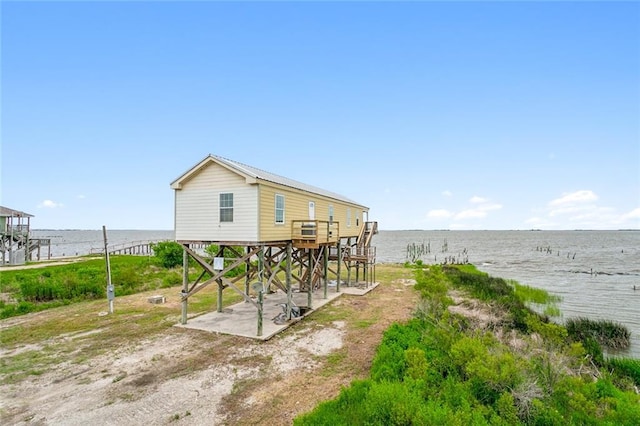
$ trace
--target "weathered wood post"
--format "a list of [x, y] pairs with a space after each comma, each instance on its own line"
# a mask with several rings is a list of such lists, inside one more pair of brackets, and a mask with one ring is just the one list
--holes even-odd
[[[258, 295], [257, 299], [258, 303], [258, 316], [257, 323], [258, 321], [257, 328], [257, 336], [262, 336], [263, 332], [263, 296], [264, 292], [263, 288], [258, 290]], [[264, 283], [261, 284], [264, 285]]]
[[313, 272], [315, 268], [314, 255], [314, 249], [310, 248], [308, 253], [309, 259], [309, 271], [307, 279], [308, 279], [308, 290], [307, 305], [309, 309], [312, 309], [313, 284]]
[[342, 254], [342, 250], [341, 245], [339, 240], [337, 244], [337, 251], [338, 249], [337, 257], [337, 277], [336, 292], [338, 293], [340, 292], [341, 272]]
[[368, 253], [368, 249], [364, 247], [364, 256], [365, 260], [363, 264], [363, 281], [365, 282], [365, 286], [369, 287], [368, 286], [368, 270], [369, 266]]
[[261, 246], [260, 249], [257, 254], [258, 254], [258, 280], [263, 286], [263, 291], [267, 291], [264, 287], [264, 278], [263, 280], [264, 274], [264, 246]]
[[[250, 259], [249, 257], [245, 262], [245, 273], [246, 271], [245, 280], [245, 295], [249, 297], [250, 291], [250, 270], [251, 266]], [[244, 253], [245, 255], [250, 252], [250, 246], [249, 248], [248, 246], [244, 248]]]
[[[223, 286], [222, 279], [216, 279], [217, 287], [217, 312], [222, 314], [223, 308]], [[222, 261], [222, 265], [213, 265], [216, 266], [221, 270], [224, 269], [224, 256], [225, 246], [220, 246], [218, 253], [218, 257], [223, 259]], [[216, 263], [216, 259], [214, 257], [214, 264]]]
[[183, 288], [181, 292], [182, 301], [181, 324], [187, 324], [187, 306], [188, 302], [187, 299], [189, 279], [188, 276], [188, 263], [189, 263], [187, 251], [183, 248]]
[[292, 269], [292, 243], [288, 241], [286, 248], [286, 274], [285, 276], [287, 292], [287, 298], [286, 319], [289, 320], [291, 319], [292, 297]]
[[327, 300], [328, 294], [328, 272], [329, 250], [329, 246], [325, 246], [324, 248], [323, 263], [323, 298]]

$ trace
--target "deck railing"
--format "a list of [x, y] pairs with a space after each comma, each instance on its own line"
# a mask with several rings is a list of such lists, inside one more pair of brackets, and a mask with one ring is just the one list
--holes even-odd
[[331, 222], [327, 221], [313, 220], [293, 220], [292, 225], [291, 236], [292, 240], [303, 243], [312, 244], [316, 244], [333, 243], [337, 242], [340, 236], [339, 231], [339, 223], [336, 221]]
[[25, 235], [29, 234], [29, 225], [7, 225], [5, 229], [0, 232], [4, 235], [15, 235], [13, 236]]

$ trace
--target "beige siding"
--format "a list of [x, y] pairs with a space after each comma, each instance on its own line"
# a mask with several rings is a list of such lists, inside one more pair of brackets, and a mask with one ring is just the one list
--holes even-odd
[[[203, 241], [257, 241], [258, 234], [257, 185], [248, 185], [244, 178], [215, 163], [211, 163], [189, 180], [182, 184], [182, 189], [176, 190], [175, 199], [175, 226], [176, 240]], [[219, 193], [234, 193], [234, 215], [232, 223], [219, 223]]]
[[[340, 232], [340, 237], [349, 237], [358, 236], [362, 225], [362, 207], [350, 204], [287, 187], [266, 184], [262, 183], [259, 190], [260, 228], [260, 241], [272, 241], [287, 240], [291, 238], [291, 220], [304, 220], [309, 218], [309, 210], [308, 205], [310, 201], [315, 201], [315, 220], [329, 221], [329, 205], [333, 205], [334, 213], [334, 222], [339, 222]], [[284, 225], [275, 223], [275, 194], [285, 195], [285, 221]], [[346, 226], [347, 208], [351, 209], [352, 218], [350, 227]], [[356, 226], [356, 217], [359, 217], [359, 226]]]

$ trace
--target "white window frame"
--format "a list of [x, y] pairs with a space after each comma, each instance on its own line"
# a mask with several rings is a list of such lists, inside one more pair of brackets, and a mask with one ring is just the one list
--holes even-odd
[[348, 208], [346, 210], [346, 225], [349, 229], [351, 226], [351, 210], [352, 209]]
[[[274, 220], [276, 225], [281, 225], [285, 224], [285, 196], [282, 194], [275, 194], [274, 203]], [[281, 208], [278, 207], [278, 199], [282, 199], [282, 204]], [[278, 213], [281, 211], [282, 216], [280, 222], [278, 219]]]
[[[234, 215], [234, 198], [232, 192], [221, 192], [219, 195], [219, 223], [233, 223]], [[225, 204], [230, 200], [226, 199], [224, 201], [225, 206], [223, 203], [223, 198], [226, 198], [225, 196], [230, 196], [231, 206]], [[223, 212], [230, 212], [230, 221]]]
[[328, 218], [330, 226], [332, 223], [333, 225], [334, 217], [334, 209], [333, 205], [330, 204], [328, 207]]

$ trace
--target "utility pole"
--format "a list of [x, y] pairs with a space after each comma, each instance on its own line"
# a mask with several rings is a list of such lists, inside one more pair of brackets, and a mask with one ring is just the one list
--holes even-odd
[[107, 239], [106, 226], [103, 225], [103, 229], [104, 245], [106, 265], [107, 285], [107, 296], [109, 303], [109, 313], [112, 314], [113, 312], [113, 302], [115, 297], [114, 292], [114, 287], [111, 281], [111, 272], [109, 255]]

